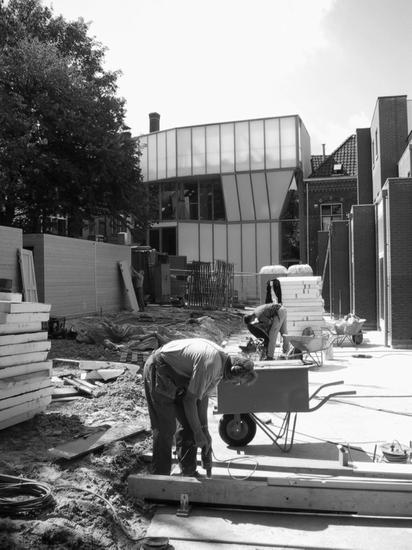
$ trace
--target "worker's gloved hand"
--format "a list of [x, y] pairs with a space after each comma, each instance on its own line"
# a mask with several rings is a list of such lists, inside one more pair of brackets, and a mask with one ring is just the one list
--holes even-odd
[[204, 448], [208, 450], [209, 450], [210, 446], [210, 443], [203, 430], [204, 429], [197, 430], [194, 434], [195, 445], [200, 448]]

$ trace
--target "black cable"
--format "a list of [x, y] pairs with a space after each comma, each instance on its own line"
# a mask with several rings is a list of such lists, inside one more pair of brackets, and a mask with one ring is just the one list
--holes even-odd
[[47, 507], [54, 502], [50, 487], [46, 484], [28, 479], [4, 474], [0, 474], [0, 516], [15, 516], [29, 514]]

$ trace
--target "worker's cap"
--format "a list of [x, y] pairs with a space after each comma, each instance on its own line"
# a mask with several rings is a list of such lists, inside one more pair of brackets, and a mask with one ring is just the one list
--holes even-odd
[[257, 374], [254, 369], [254, 362], [250, 359], [246, 357], [237, 355], [231, 358], [232, 365], [230, 370], [232, 377], [238, 379], [240, 384], [245, 384], [250, 385], [254, 383], [257, 378]]

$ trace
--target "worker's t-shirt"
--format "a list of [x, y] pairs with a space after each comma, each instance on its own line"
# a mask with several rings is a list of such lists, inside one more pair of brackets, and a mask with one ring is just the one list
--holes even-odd
[[274, 319], [278, 315], [277, 313], [281, 306], [278, 304], [263, 304], [255, 308], [254, 313], [259, 322], [263, 325], [267, 332], [269, 331]]
[[223, 375], [223, 366], [228, 356], [221, 347], [214, 343], [201, 338], [191, 338], [171, 341], [163, 346], [159, 351], [160, 357], [179, 375], [190, 380], [187, 389], [199, 399], [209, 395], [216, 386]]

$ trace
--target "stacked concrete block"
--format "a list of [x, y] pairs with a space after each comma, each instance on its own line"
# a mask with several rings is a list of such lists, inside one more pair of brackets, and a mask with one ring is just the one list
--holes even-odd
[[324, 315], [324, 302], [322, 298], [322, 278], [319, 276], [295, 276], [291, 277], [279, 277], [282, 295], [282, 303], [287, 310], [287, 315], [288, 335], [295, 336], [301, 336], [305, 330], [318, 336], [322, 334], [322, 330], [325, 326]]
[[48, 331], [43, 328], [49, 319], [50, 305], [41, 303], [21, 302], [21, 294], [11, 293], [0, 293], [0, 430], [29, 419], [45, 409], [50, 402], [53, 388], [51, 381], [51, 362], [47, 358], [51, 344], [48, 338]]

